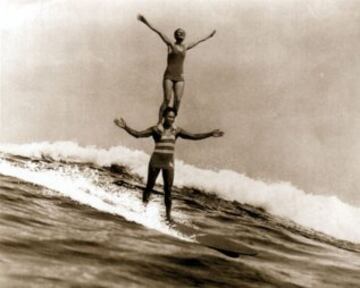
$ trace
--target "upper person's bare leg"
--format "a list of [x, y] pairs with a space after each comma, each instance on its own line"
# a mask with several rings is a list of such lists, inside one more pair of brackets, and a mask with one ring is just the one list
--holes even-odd
[[164, 96], [163, 101], [160, 107], [159, 114], [159, 118], [158, 123], [159, 125], [162, 121], [163, 116], [162, 115], [165, 110], [169, 105], [171, 99], [173, 87], [173, 83], [172, 81], [168, 79], [164, 79], [163, 82], [163, 90]]
[[174, 109], [178, 112], [183, 94], [184, 93], [185, 83], [184, 81], [179, 81], [175, 83], [174, 88]]

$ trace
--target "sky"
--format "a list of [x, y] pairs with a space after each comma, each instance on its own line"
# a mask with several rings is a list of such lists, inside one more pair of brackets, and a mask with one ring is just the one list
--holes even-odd
[[225, 137], [193, 142], [178, 140], [176, 157], [190, 164], [209, 169], [231, 169], [255, 178], [271, 182], [287, 181], [308, 193], [336, 195], [348, 203], [360, 206], [360, 152], [360, 104], [359, 93], [360, 57], [360, 2], [353, 0], [297, 0], [220, 0], [198, 1], [80, 0], [15, 0], [0, 2], [1, 48], [0, 142], [17, 143], [72, 140], [84, 145], [94, 145], [105, 148], [121, 145], [151, 153], [153, 146], [152, 139], [134, 139], [113, 125], [113, 118], [122, 116], [132, 128], [144, 129], [155, 124], [162, 99], [162, 78], [166, 62], [166, 47], [159, 37], [136, 19], [138, 13], [145, 15], [151, 24], [171, 37], [175, 29], [180, 27], [186, 30], [186, 41], [196, 40], [217, 29], [216, 36], [187, 52], [185, 64], [185, 90], [177, 121], [178, 125], [192, 132], [203, 132], [218, 128], [225, 131]]

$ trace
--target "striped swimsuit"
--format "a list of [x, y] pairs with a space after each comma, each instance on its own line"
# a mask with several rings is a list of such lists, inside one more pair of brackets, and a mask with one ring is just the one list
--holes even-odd
[[161, 124], [157, 127], [153, 129], [158, 133], [154, 133], [155, 148], [150, 160], [150, 165], [155, 168], [168, 169], [174, 169], [174, 160], [175, 144], [177, 133], [177, 128], [174, 126], [168, 129], [164, 129], [164, 128]]

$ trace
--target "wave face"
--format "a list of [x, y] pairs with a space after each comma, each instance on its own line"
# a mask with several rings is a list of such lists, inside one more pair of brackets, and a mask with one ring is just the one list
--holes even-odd
[[140, 182], [145, 179], [148, 155], [121, 146], [105, 150], [94, 147], [81, 147], [71, 142], [58, 142], [21, 145], [0, 145], [0, 166], [0, 287], [125, 287], [220, 287], [356, 287], [360, 281], [359, 209], [343, 203], [335, 197], [309, 195], [287, 183], [265, 183], [231, 171], [222, 170], [218, 171], [204, 170], [176, 161], [176, 177], [173, 195], [173, 218], [194, 226], [205, 232], [220, 235], [236, 242], [245, 244], [259, 252], [257, 257], [229, 258], [215, 251], [197, 244], [168, 226], [164, 221], [163, 194], [153, 194], [149, 205], [145, 209], [141, 201], [141, 190], [134, 187], [114, 185], [114, 180], [123, 179]]
[[[340, 239], [360, 243], [360, 208], [344, 203], [335, 196], [327, 196], [310, 194], [303, 191], [286, 182], [276, 183], [266, 183], [262, 181], [252, 179], [242, 174], [229, 170], [205, 170], [186, 164], [181, 161], [176, 161], [176, 168], [175, 185], [181, 187], [187, 186], [198, 189], [207, 194], [214, 194], [220, 198], [229, 201], [235, 201], [262, 208], [271, 214], [286, 218], [304, 226]], [[110, 166], [114, 164], [124, 165], [130, 168], [132, 172], [146, 179], [147, 167], [149, 156], [141, 151], [136, 151], [120, 146], [106, 150], [93, 147], [81, 147], [77, 144], [72, 142], [57, 142], [52, 144], [45, 142], [24, 145], [0, 144], [0, 151], [31, 157], [43, 157], [59, 161], [76, 161], [101, 166]]]

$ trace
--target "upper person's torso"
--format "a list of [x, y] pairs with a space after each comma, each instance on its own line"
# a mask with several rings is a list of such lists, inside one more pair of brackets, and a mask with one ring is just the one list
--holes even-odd
[[175, 44], [172, 46], [168, 46], [167, 67], [165, 73], [166, 78], [170, 78], [172, 80], [183, 80], [183, 67], [184, 61], [186, 54], [186, 47], [183, 45], [179, 45]]

